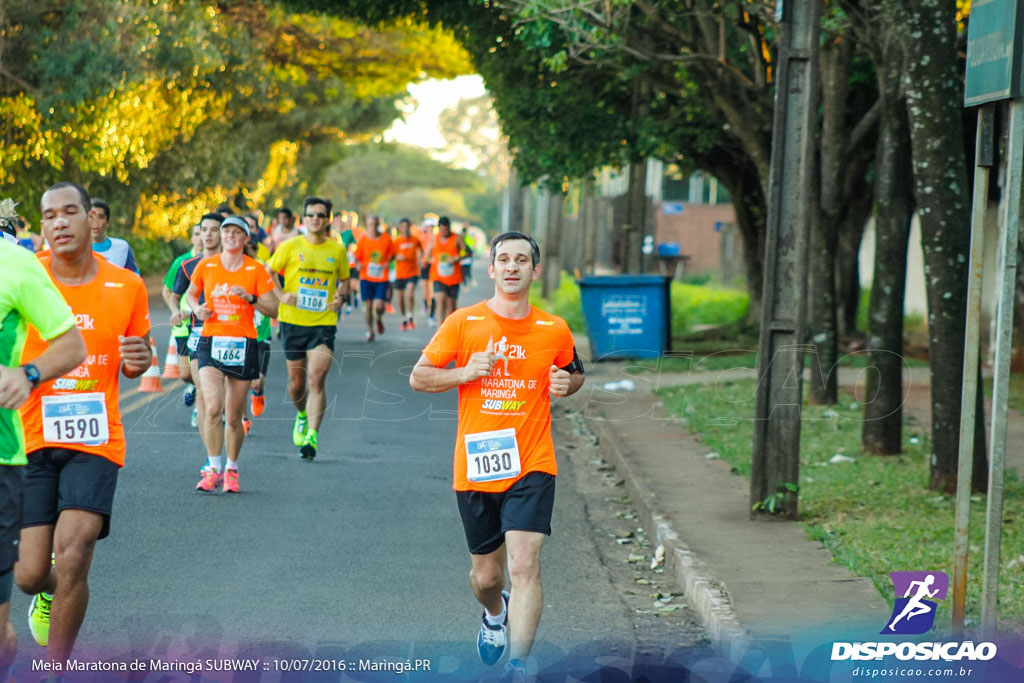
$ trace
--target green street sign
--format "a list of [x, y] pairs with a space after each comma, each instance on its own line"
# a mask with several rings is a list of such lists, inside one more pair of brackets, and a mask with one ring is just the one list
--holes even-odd
[[1021, 96], [1021, 46], [1024, 35], [1020, 23], [1024, 16], [1022, 10], [1023, 0], [974, 0], [971, 5], [968, 30], [965, 106], [973, 106], [999, 100], [1015, 98]]

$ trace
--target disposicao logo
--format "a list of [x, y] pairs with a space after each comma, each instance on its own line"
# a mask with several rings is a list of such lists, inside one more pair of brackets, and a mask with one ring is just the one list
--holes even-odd
[[[949, 589], [949, 576], [942, 571], [897, 571], [890, 574], [897, 596], [892, 613], [880, 635], [920, 635], [930, 630], [934, 623], [939, 601], [945, 600]], [[887, 656], [895, 656], [898, 660], [938, 661], [955, 661], [963, 659], [971, 661], [986, 661], [996, 657], [997, 649], [995, 643], [985, 642], [976, 644], [972, 641], [953, 642], [833, 642], [831, 657], [832, 661], [847, 660], [879, 660]]]
[[885, 634], [916, 635], [925, 633], [933, 627], [939, 601], [945, 600], [948, 592], [949, 584], [948, 575], [940, 571], [924, 572], [898, 571], [890, 573], [895, 589], [896, 599], [892, 614], [887, 625], [880, 633]]

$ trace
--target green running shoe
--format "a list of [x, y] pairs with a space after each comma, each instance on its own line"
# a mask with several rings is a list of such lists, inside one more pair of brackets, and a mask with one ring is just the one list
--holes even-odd
[[50, 610], [52, 601], [52, 597], [47, 597], [41, 593], [35, 595], [30, 604], [28, 615], [28, 620], [31, 634], [39, 645], [44, 646], [48, 645], [48, 639], [50, 624]]
[[308, 420], [306, 416], [298, 415], [297, 413], [293, 428], [293, 443], [296, 447], [300, 447], [304, 445], [308, 424]]
[[318, 445], [318, 435], [317, 430], [309, 429], [306, 434], [303, 444], [300, 449], [301, 458], [308, 460], [312, 460], [316, 457], [316, 453]]

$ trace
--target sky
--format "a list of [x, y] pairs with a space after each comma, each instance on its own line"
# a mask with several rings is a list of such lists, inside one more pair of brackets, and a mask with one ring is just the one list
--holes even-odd
[[443, 110], [456, 104], [463, 98], [477, 97], [485, 93], [483, 79], [478, 75], [470, 75], [448, 80], [433, 79], [409, 86], [410, 101], [404, 121], [396, 121], [384, 134], [384, 140], [388, 142], [398, 142], [427, 148], [438, 149], [444, 147], [445, 142], [438, 129], [439, 116]]

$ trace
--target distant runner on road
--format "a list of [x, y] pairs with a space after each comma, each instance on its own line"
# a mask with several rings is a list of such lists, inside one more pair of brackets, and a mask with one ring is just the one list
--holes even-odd
[[432, 284], [433, 298], [436, 305], [436, 318], [439, 323], [444, 321], [455, 309], [462, 277], [461, 259], [466, 251], [462, 238], [452, 232], [449, 217], [443, 216], [438, 219], [438, 233], [434, 236], [428, 257], [431, 264], [430, 276]]
[[325, 199], [310, 197], [303, 202], [307, 233], [282, 244], [267, 263], [267, 269], [274, 281], [274, 287], [281, 303], [279, 313], [289, 379], [289, 395], [297, 410], [293, 431], [293, 441], [303, 459], [314, 460], [318, 447], [318, 435], [326, 405], [326, 378], [333, 363], [339, 311], [349, 293], [349, 265], [345, 246], [328, 238], [327, 232], [331, 217], [332, 203]]
[[401, 330], [415, 330], [414, 305], [417, 283], [419, 279], [419, 263], [422, 258], [422, 248], [420, 240], [411, 233], [411, 221], [407, 218], [402, 218], [399, 222], [398, 228], [399, 232], [398, 237], [394, 240], [395, 260], [395, 274], [394, 289], [398, 293], [399, 309], [402, 317]]
[[[273, 292], [273, 284], [262, 264], [243, 253], [250, 236], [248, 222], [232, 215], [220, 224], [222, 250], [220, 254], [202, 260], [195, 268], [187, 295], [189, 306], [203, 324], [197, 352], [199, 374], [198, 381], [206, 412], [204, 440], [209, 463], [195, 489], [212, 493], [221, 484], [225, 493], [240, 493], [238, 460], [244, 439], [243, 420], [246, 400], [252, 381], [259, 377], [259, 354], [254, 316], [255, 309], [268, 316], [277, 316], [278, 301]], [[225, 422], [223, 430], [219, 422], [222, 415]], [[222, 448], [228, 461], [223, 465]], [[200, 294], [204, 295], [206, 301], [200, 302]]]
[[373, 342], [378, 334], [384, 334], [383, 316], [385, 312], [389, 262], [394, 258], [394, 249], [390, 234], [381, 231], [381, 225], [379, 216], [368, 216], [366, 233], [357, 240], [355, 257], [360, 269], [360, 293], [366, 308], [366, 321], [367, 325], [366, 342]]
[[[491, 299], [459, 310], [444, 320], [413, 369], [409, 383], [415, 391], [432, 392], [459, 389], [459, 417], [454, 460], [454, 488], [471, 556], [470, 582], [476, 598], [485, 609], [477, 638], [478, 655], [486, 665], [496, 664], [508, 648], [505, 676], [523, 678], [543, 606], [539, 559], [545, 536], [549, 535], [557, 469], [551, 430], [550, 398], [571, 395], [580, 389], [585, 377], [566, 321], [529, 305], [529, 286], [541, 276], [539, 249], [535, 241], [521, 232], [508, 232], [493, 240], [488, 272], [496, 287]], [[510, 592], [504, 591], [506, 566], [511, 580]], [[502, 355], [504, 368], [495, 364]]]
[[93, 244], [93, 250], [101, 255], [113, 264], [139, 274], [139, 270], [132, 250], [127, 241], [119, 238], [112, 238], [107, 236], [111, 212], [108, 204], [103, 199], [91, 198], [90, 220]]

